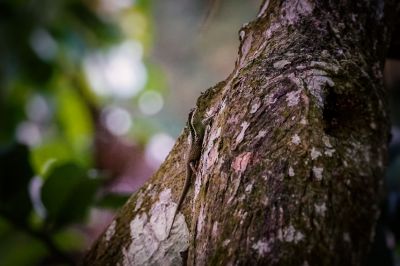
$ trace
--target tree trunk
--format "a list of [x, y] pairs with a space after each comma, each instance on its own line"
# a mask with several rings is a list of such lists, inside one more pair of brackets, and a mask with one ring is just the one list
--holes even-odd
[[224, 81], [211, 88], [198, 98], [198, 120], [210, 118], [210, 124], [206, 127], [202, 152], [191, 188], [168, 237], [168, 233], [185, 179], [188, 131], [184, 130], [165, 162], [147, 184], [129, 200], [106, 231], [89, 252], [84, 261], [87, 265], [281, 265], [361, 265], [365, 259], [373, 234], [374, 225], [379, 212], [378, 203], [386, 157], [389, 127], [387, 107], [382, 79], [382, 72], [386, 49], [390, 39], [390, 26], [396, 10], [395, 1], [338, 1], [304, 0], [290, 1], [277, 0], [263, 2], [257, 19], [241, 28], [239, 56], [233, 73]]

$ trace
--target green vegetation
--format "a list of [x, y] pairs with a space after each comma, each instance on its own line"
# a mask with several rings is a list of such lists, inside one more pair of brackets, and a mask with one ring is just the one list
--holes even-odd
[[[86, 224], [89, 212], [94, 207], [112, 210], [121, 207], [128, 195], [107, 193], [103, 190], [110, 178], [106, 172], [96, 169], [94, 142], [105, 108], [110, 106], [119, 108], [126, 120], [130, 120], [131, 109], [138, 107], [140, 97], [150, 91], [150, 101], [159, 96], [165, 86], [161, 71], [147, 59], [152, 43], [152, 2], [147, 0], [130, 1], [30, 0], [6, 0], [0, 2], [0, 138], [0, 265], [41, 265], [74, 264], [88, 245], [87, 232], [81, 228]], [[140, 143], [146, 143], [155, 130], [152, 124], [139, 117], [137, 123], [139, 127], [132, 128], [121, 123], [115, 126], [116, 134], [136, 139]]]

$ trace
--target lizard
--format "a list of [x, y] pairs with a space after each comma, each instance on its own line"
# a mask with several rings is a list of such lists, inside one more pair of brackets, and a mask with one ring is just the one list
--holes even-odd
[[202, 120], [196, 117], [198, 109], [195, 106], [189, 113], [187, 125], [189, 130], [189, 134], [190, 142], [186, 160], [186, 173], [184, 185], [181, 192], [178, 202], [177, 206], [174, 213], [171, 225], [168, 232], [168, 236], [169, 236], [177, 215], [182, 205], [191, 185], [193, 175], [197, 172], [196, 165], [201, 155], [204, 135], [206, 125], [208, 118], [206, 120]]

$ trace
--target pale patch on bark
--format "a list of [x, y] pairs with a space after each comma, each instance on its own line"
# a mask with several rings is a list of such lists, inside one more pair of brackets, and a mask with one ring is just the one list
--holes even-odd
[[322, 155], [321, 152], [316, 149], [314, 148], [316, 147], [312, 147], [311, 152], [311, 159], [314, 160], [321, 156]]
[[329, 149], [325, 150], [324, 154], [330, 157], [332, 157], [334, 152], [335, 152], [335, 149]]
[[266, 196], [264, 196], [261, 200], [261, 201], [264, 206], [268, 206], [269, 202], [270, 202], [268, 197]]
[[326, 58], [330, 57], [330, 54], [328, 50], [324, 50], [321, 52], [321, 56]]
[[299, 89], [300, 90], [289, 92], [286, 96], [286, 100], [288, 104], [289, 107], [294, 106], [298, 104], [300, 100], [300, 96], [301, 90]]
[[261, 132], [260, 130], [255, 138], [258, 139], [262, 138], [266, 136], [267, 131], [263, 130], [261, 130]]
[[327, 204], [323, 203], [319, 205], [317, 204], [314, 205], [316, 213], [320, 215], [324, 216], [327, 209], [326, 205]]
[[115, 233], [116, 223], [115, 219], [109, 226], [105, 233], [104, 238], [105, 236], [105, 241], [108, 242], [109, 242]]
[[245, 189], [245, 193], [247, 193], [247, 194], [251, 192], [254, 184], [254, 182], [251, 182], [251, 183], [247, 185]]
[[332, 144], [330, 142], [329, 137], [325, 136], [323, 136], [322, 139], [324, 143], [325, 146], [329, 148], [332, 148]]
[[322, 61], [311, 61], [310, 66], [313, 67], [317, 67], [322, 68], [324, 69], [334, 71], [332, 72], [337, 73], [339, 69], [339, 67], [337, 65], [329, 63]]
[[220, 105], [220, 108], [218, 113], [222, 113], [226, 107], [227, 103], [226, 105], [226, 100], [224, 99]]
[[275, 99], [273, 94], [269, 94], [266, 99], [267, 106], [268, 105], [270, 105], [275, 103], [277, 99], [276, 97]]
[[227, 240], [224, 240], [222, 244], [224, 248], [225, 246], [226, 248], [227, 244], [228, 246], [231, 241], [230, 239], [225, 239]]
[[219, 233], [218, 228], [219, 224], [218, 222], [214, 222], [212, 229], [212, 236], [214, 237], [218, 237]]
[[250, 152], [245, 152], [236, 157], [232, 164], [232, 168], [234, 169], [236, 173], [243, 173], [246, 169], [251, 157], [252, 153]]
[[343, 240], [347, 242], [351, 242], [350, 235], [348, 232], [345, 232], [343, 235]]
[[140, 193], [137, 198], [134, 210], [135, 212], [139, 210], [140, 209], [143, 202], [143, 195], [144, 194]]
[[251, 107], [250, 113], [252, 114], [256, 112], [259, 108], [261, 105], [259, 98], [258, 98], [254, 100], [255, 102]]
[[233, 182], [233, 188], [230, 194], [230, 198], [228, 199], [228, 203], [229, 205], [232, 201], [238, 199], [235, 197], [240, 185], [241, 181], [241, 175], [240, 175], [236, 178], [234, 178], [232, 182]]
[[266, 38], [269, 39], [272, 35], [272, 34], [276, 32], [280, 29], [297, 23], [301, 16], [306, 16], [311, 15], [314, 8], [313, 4], [307, 0], [298, 0], [294, 2], [292, 1], [287, 1], [282, 5], [282, 9], [280, 14], [284, 14], [279, 17], [272, 22], [267, 29], [265, 33]]
[[330, 77], [328, 77], [326, 72], [322, 70], [313, 69], [308, 71], [305, 74], [305, 79], [307, 86], [307, 87], [311, 94], [315, 97], [317, 104], [319, 107], [323, 107], [324, 99], [324, 92], [322, 89], [326, 84], [333, 88], [334, 84], [334, 83]]
[[268, 7], [269, 5], [269, 0], [266, 0], [262, 6], [259, 13], [257, 17], [259, 17], [263, 16], [263, 15]]
[[240, 66], [243, 66], [243, 64], [245, 61], [247, 55], [251, 48], [252, 43], [253, 39], [252, 35], [250, 34], [246, 34], [248, 35], [243, 37], [246, 39], [242, 42], [241, 50], [241, 54], [240, 63], [239, 61]]
[[204, 206], [201, 206], [201, 207], [198, 219], [197, 226], [197, 230], [198, 234], [201, 234], [201, 230], [202, 231], [205, 220], [205, 213], [206, 215], [205, 211]]
[[273, 67], [277, 69], [281, 69], [285, 67], [287, 65], [291, 63], [290, 61], [286, 60], [282, 60], [275, 62], [273, 65]]
[[243, 122], [241, 125], [242, 129], [238, 136], [237, 135], [236, 141], [234, 146], [236, 147], [243, 139], [245, 134], [245, 132], [249, 126], [251, 124], [247, 122]]
[[297, 135], [299, 134], [294, 134], [296, 135], [292, 136], [291, 142], [296, 145], [300, 144], [301, 140], [299, 136]]
[[288, 175], [291, 177], [295, 175], [294, 170], [290, 165], [288, 172]]
[[322, 180], [322, 174], [324, 169], [321, 167], [315, 167], [314, 165], [313, 170], [312, 168], [315, 177], [318, 181]]
[[269, 39], [272, 35], [275, 32], [282, 27], [282, 25], [280, 21], [278, 21], [280, 20], [276, 21], [268, 27], [265, 33], [266, 38]]
[[221, 127], [219, 127], [215, 130], [212, 130], [209, 135], [210, 135], [209, 139], [207, 143], [206, 149], [205, 149], [204, 153], [207, 154], [210, 152], [210, 148], [211, 149], [215, 146], [214, 143], [215, 140], [218, 139], [221, 133]]
[[306, 16], [311, 14], [314, 8], [313, 3], [310, 2], [306, 0], [299, 0], [295, 2], [289, 1], [285, 1], [283, 5], [283, 9], [285, 10], [285, 17], [289, 25], [293, 25], [293, 24], [297, 23], [300, 18], [300, 16]]
[[299, 242], [304, 239], [304, 234], [293, 227], [293, 225], [290, 225], [290, 226], [283, 229], [284, 230], [280, 229], [278, 232], [278, 239], [282, 241], [289, 242], [294, 242], [295, 244]]
[[153, 204], [148, 217], [147, 214], [136, 215], [130, 224], [130, 233], [132, 242], [127, 247], [122, 249], [123, 257], [123, 265], [173, 265], [182, 264], [180, 252], [187, 250], [189, 242], [189, 230], [182, 214], [178, 214], [173, 227], [169, 236], [168, 233], [177, 204], [172, 202], [170, 189], [166, 189], [160, 193], [158, 201]]
[[267, 241], [263, 241], [259, 240], [258, 242], [252, 245], [252, 248], [257, 251], [257, 252], [259, 256], [263, 256], [271, 250], [268, 242]]
[[214, 141], [220, 137], [221, 131], [221, 127], [219, 127], [215, 130], [210, 131], [210, 137], [207, 143], [207, 145], [204, 152], [207, 156], [203, 156], [206, 160], [204, 164], [203, 165], [203, 169], [207, 170], [211, 167], [212, 167], [219, 157], [218, 146], [219, 145], [215, 145]]
[[206, 163], [206, 169], [208, 170], [217, 160], [219, 156], [218, 147], [217, 145], [214, 145], [212, 149], [208, 154], [207, 160]]

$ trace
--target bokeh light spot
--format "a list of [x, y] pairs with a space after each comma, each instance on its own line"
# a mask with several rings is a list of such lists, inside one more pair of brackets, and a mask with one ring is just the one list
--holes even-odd
[[41, 141], [41, 139], [42, 139], [40, 130], [37, 124], [32, 122], [26, 121], [20, 123], [17, 127], [16, 131], [16, 135], [17, 141], [23, 144], [25, 144], [29, 146], [34, 146], [38, 145]]
[[106, 109], [103, 115], [103, 121], [109, 131], [113, 134], [117, 136], [121, 136], [124, 135], [129, 132], [130, 129], [132, 125], [132, 120], [130, 115], [129, 112], [122, 108], [118, 107], [112, 107]]
[[175, 142], [175, 139], [168, 135], [163, 133], [158, 133], [160, 134], [155, 134], [150, 140], [146, 148], [146, 159], [152, 166], [157, 167], [163, 162], [171, 150]]
[[142, 57], [142, 48], [141, 44], [133, 41], [129, 41], [115, 47], [104, 53], [99, 52], [91, 55], [84, 59], [84, 68], [90, 84], [95, 93], [104, 96], [113, 96], [123, 98], [135, 96], [140, 90], [142, 90], [147, 81], [147, 71], [141, 59]]
[[139, 108], [142, 113], [146, 115], [153, 115], [159, 112], [163, 107], [164, 102], [162, 97], [161, 94], [155, 91], [146, 91], [140, 96], [139, 101]]

